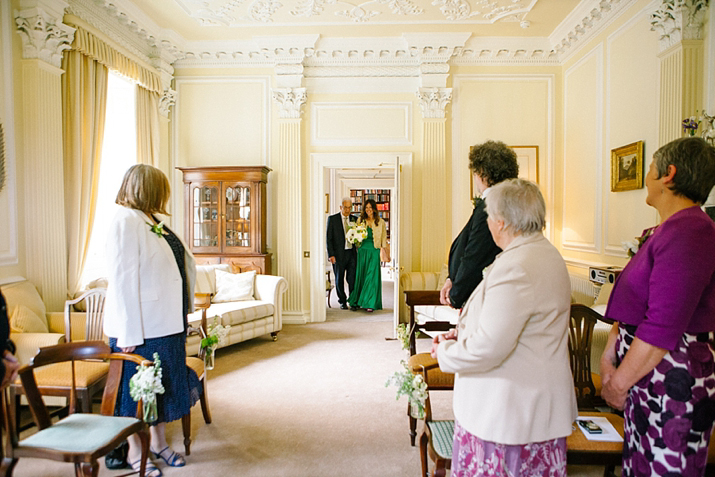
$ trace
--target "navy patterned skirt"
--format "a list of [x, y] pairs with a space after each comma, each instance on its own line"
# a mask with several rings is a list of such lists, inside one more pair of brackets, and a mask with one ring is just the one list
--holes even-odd
[[[149, 360], [153, 360], [153, 353], [157, 352], [161, 361], [162, 371], [162, 382], [166, 393], [157, 395], [158, 419], [153, 424], [177, 420], [189, 413], [190, 409], [200, 398], [201, 388], [197, 374], [186, 365], [186, 334], [182, 332], [170, 336], [146, 339], [143, 345], [137, 347], [133, 353], [140, 355]], [[131, 362], [125, 362], [122, 375], [122, 381], [118, 394], [115, 415], [136, 417], [137, 404], [132, 398], [129, 391], [129, 381], [136, 372], [137, 365]], [[110, 346], [113, 352], [122, 352], [116, 345], [117, 338], [110, 338]]]
[[[715, 354], [712, 333], [690, 334], [685, 333], [681, 338], [675, 350], [668, 352], [659, 364], [630, 389], [624, 408], [624, 422], [623, 477], [658, 476], [671, 476], [698, 477], [704, 475], [707, 459], [709, 442], [715, 418]], [[635, 326], [620, 324], [616, 348], [619, 363], [623, 359], [635, 336]]]

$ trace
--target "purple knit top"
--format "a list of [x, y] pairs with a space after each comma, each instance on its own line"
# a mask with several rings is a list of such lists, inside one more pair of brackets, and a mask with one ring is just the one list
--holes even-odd
[[675, 213], [653, 231], [618, 277], [610, 297], [605, 316], [622, 323], [637, 326], [636, 337], [652, 345], [672, 351], [683, 333], [695, 333], [715, 331], [715, 223], [699, 207], [694, 206]]

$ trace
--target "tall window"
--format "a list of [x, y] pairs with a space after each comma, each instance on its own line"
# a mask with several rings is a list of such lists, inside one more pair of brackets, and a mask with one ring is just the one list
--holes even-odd
[[98, 194], [93, 226], [90, 238], [88, 254], [82, 274], [81, 287], [85, 287], [87, 283], [97, 278], [106, 277], [105, 248], [108, 227], [119, 206], [114, 203], [126, 169], [137, 163], [136, 97], [136, 85], [131, 81], [115, 73], [109, 73], [105, 128], [102, 151]]

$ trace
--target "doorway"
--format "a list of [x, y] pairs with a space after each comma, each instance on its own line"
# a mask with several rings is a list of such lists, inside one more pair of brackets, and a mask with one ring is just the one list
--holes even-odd
[[[381, 267], [383, 275], [393, 280], [386, 288], [383, 283], [383, 308], [386, 303], [392, 303], [394, 328], [399, 322], [398, 315], [399, 261], [411, 253], [410, 244], [403, 245], [399, 239], [402, 231], [401, 225], [412, 213], [402, 204], [409, 203], [409, 189], [402, 186], [410, 180], [405, 175], [411, 163], [411, 153], [323, 153], [311, 155], [311, 229], [316, 232], [311, 234], [311, 319], [315, 322], [326, 321], [326, 270], [328, 266], [325, 239], [325, 229], [327, 217], [337, 211], [337, 203], [345, 196], [349, 196], [349, 189], [390, 189], [391, 193], [390, 228], [390, 249], [391, 259], [387, 267]], [[391, 298], [387, 301], [384, 293], [390, 289]], [[333, 291], [333, 302], [338, 302]]]

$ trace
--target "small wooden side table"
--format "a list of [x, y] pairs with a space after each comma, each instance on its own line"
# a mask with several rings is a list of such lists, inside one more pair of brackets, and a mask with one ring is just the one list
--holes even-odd
[[[591, 441], [587, 439], [579, 429], [575, 429], [567, 439], [567, 463], [570, 465], [601, 465], [606, 467], [604, 476], [616, 476], [613, 472], [614, 468], [622, 464], [623, 442], [611, 442]], [[579, 417], [588, 416], [605, 417], [614, 427], [623, 438], [624, 433], [624, 419], [620, 416], [613, 413], [591, 412], [579, 412]]]

